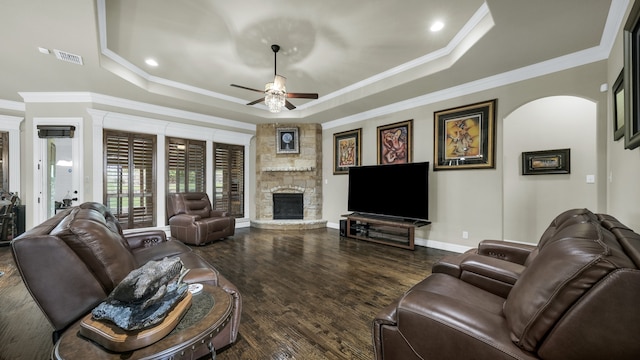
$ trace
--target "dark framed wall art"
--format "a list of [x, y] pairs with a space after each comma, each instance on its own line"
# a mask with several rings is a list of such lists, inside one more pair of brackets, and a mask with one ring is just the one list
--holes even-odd
[[297, 127], [289, 127], [285, 128], [276, 128], [276, 143], [277, 147], [276, 152], [278, 154], [295, 154], [299, 153], [299, 132]]
[[362, 128], [346, 131], [334, 134], [334, 167], [333, 174], [348, 174], [349, 167], [361, 165], [361, 147], [360, 143]]
[[614, 84], [612, 89], [613, 95], [613, 100], [614, 110], [613, 114], [614, 134], [614, 140], [619, 140], [624, 136], [625, 128], [624, 123], [625, 125], [624, 113], [625, 115], [624, 102], [624, 70], [620, 72], [620, 73]]
[[412, 160], [412, 131], [413, 119], [377, 127], [377, 146], [378, 150], [377, 157], [378, 164], [395, 164], [410, 163]]
[[440, 111], [434, 113], [434, 170], [478, 169], [495, 168], [494, 154], [495, 150], [495, 114], [497, 101], [493, 99], [488, 101]]
[[635, 2], [629, 16], [624, 28], [624, 82], [624, 92], [625, 96], [624, 109], [624, 126], [625, 148], [629, 149], [633, 149], [640, 146], [640, 118], [639, 114], [640, 110], [640, 82], [639, 84], [640, 69], [640, 2]]
[[539, 151], [527, 152], [522, 152], [522, 174], [525, 175], [552, 174], [570, 174], [570, 149], [566, 149], [560, 149]]

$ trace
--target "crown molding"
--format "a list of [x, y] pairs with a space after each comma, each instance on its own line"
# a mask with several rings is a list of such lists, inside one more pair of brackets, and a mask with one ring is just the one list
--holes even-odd
[[24, 112], [25, 110], [25, 104], [22, 102], [20, 102], [5, 100], [0, 99], [0, 109], [1, 109]]
[[438, 91], [427, 94], [346, 117], [327, 122], [322, 124], [323, 130], [329, 129], [361, 121], [442, 101], [491, 89], [542, 76], [607, 59], [617, 36], [629, 4], [629, 0], [613, 0], [607, 18], [600, 44], [594, 47], [556, 58], [528, 66]]
[[91, 115], [94, 120], [94, 127], [107, 129], [120, 130], [130, 129], [132, 123], [143, 129], [143, 132], [157, 135], [182, 137], [207, 141], [222, 142], [243, 145], [248, 145], [251, 139], [254, 135], [250, 134], [186, 124], [172, 122], [167, 120], [161, 120], [148, 117], [139, 116], [110, 111], [91, 109], [86, 110]]
[[19, 92], [26, 103], [93, 103], [149, 113], [191, 120], [255, 132], [256, 125], [238, 121], [171, 108], [116, 97], [88, 92]]
[[415, 108], [479, 92], [546, 75], [603, 60], [607, 59], [605, 46], [598, 46], [592, 48], [518, 69], [437, 91], [357, 114], [327, 122], [322, 124], [323, 129], [329, 129], [377, 117]]

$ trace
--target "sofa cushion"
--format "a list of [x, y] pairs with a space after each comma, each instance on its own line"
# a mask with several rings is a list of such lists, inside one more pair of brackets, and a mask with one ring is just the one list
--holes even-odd
[[509, 294], [504, 306], [504, 314], [511, 332], [512, 340], [519, 346], [528, 351], [535, 351], [550, 330], [581, 296], [606, 275], [620, 267], [635, 267], [626, 255], [612, 233], [601, 227], [598, 223], [590, 221], [566, 226], [551, 237], [531, 264], [525, 269]]
[[104, 214], [95, 209], [90, 209], [75, 208], [51, 231], [51, 235], [57, 236], [65, 242], [84, 261], [103, 287], [106, 293], [110, 293], [117, 284], [131, 271], [137, 267], [136, 261], [125, 240], [115, 227], [108, 227]]

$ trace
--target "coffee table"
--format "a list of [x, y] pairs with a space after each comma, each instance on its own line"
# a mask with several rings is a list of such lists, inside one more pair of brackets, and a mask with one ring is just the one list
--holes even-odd
[[215, 350], [213, 346], [213, 338], [231, 321], [233, 310], [233, 302], [230, 294], [219, 287], [210, 285], [204, 285], [202, 291], [193, 295], [191, 306], [176, 327], [166, 336], [160, 340], [148, 346], [128, 352], [112, 352], [79, 334], [81, 319], [65, 331], [52, 350], [51, 359], [60, 360], [93, 359], [99, 360], [104, 359], [120, 360], [125, 359], [196, 359], [210, 353], [215, 359]]

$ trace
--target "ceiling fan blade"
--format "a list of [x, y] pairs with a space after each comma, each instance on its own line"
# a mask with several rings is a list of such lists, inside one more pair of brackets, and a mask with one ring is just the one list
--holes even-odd
[[318, 94], [316, 93], [287, 93], [287, 98], [297, 98], [314, 99], [318, 99]]
[[264, 91], [263, 90], [259, 90], [243, 86], [235, 84], [230, 84], [231, 86], [236, 87], [243, 89], [257, 92], [264, 93]]
[[265, 98], [264, 97], [260, 99], [258, 99], [256, 100], [246, 104], [247, 105], [254, 105], [261, 102], [264, 102]]
[[289, 101], [285, 101], [285, 107], [286, 105], [287, 109], [292, 110], [296, 108], [296, 106], [295, 106], [291, 103]]

